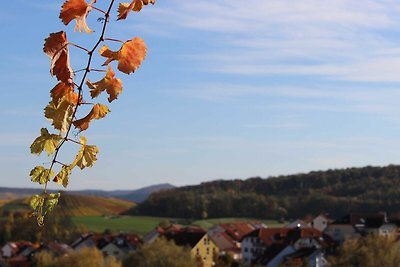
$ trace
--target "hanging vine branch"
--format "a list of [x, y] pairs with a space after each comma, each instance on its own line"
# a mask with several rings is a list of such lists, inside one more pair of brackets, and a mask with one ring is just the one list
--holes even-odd
[[[36, 217], [38, 225], [43, 226], [45, 217], [57, 204], [61, 193], [47, 193], [47, 187], [50, 182], [54, 182], [66, 188], [69, 183], [69, 178], [73, 169], [77, 166], [81, 169], [93, 166], [97, 160], [98, 146], [87, 144], [87, 140], [81, 133], [89, 128], [91, 122], [105, 117], [110, 111], [107, 105], [99, 103], [90, 103], [85, 101], [84, 95], [87, 91], [94, 100], [105, 91], [108, 95], [108, 103], [117, 99], [123, 88], [122, 80], [115, 77], [115, 73], [110, 64], [113, 61], [118, 61], [117, 68], [122, 73], [131, 74], [140, 66], [146, 55], [147, 49], [143, 40], [137, 36], [125, 42], [109, 37], [105, 37], [107, 27], [110, 22], [110, 15], [116, 0], [110, 0], [107, 10], [104, 11], [95, 6], [97, 0], [92, 0], [89, 4], [84, 0], [68, 0], [62, 5], [59, 18], [66, 25], [75, 20], [75, 31], [87, 33], [93, 32], [87, 24], [86, 19], [92, 9], [100, 12], [103, 16], [98, 20], [103, 23], [102, 29], [96, 41], [91, 49], [69, 42], [65, 31], [53, 32], [45, 40], [43, 51], [51, 58], [50, 74], [59, 81], [50, 92], [51, 100], [44, 110], [45, 117], [50, 120], [54, 129], [58, 133], [50, 133], [47, 128], [41, 128], [40, 135], [33, 142], [30, 148], [32, 154], [40, 155], [44, 150], [51, 159], [50, 167], [38, 166], [34, 167], [30, 173], [31, 181], [43, 185], [43, 193], [31, 196], [30, 205], [32, 209], [31, 215]], [[154, 4], [156, 0], [135, 0], [130, 3], [120, 3], [117, 12], [117, 20], [126, 19], [131, 10], [138, 12], [149, 3]], [[70, 65], [70, 45], [86, 52], [88, 56], [86, 64], [74, 71]], [[58, 159], [62, 149], [66, 143], [71, 143], [78, 147], [76, 156], [69, 164]], [[92, 68], [92, 60], [96, 51], [107, 60], [98, 68]], [[105, 76], [99, 81], [91, 82], [88, 78], [90, 71], [105, 72]], [[105, 44], [99, 49], [100, 44], [107, 42], [121, 42], [123, 46], [117, 51], [113, 51]], [[78, 111], [82, 105], [92, 105], [91, 109], [87, 115], [78, 119]], [[78, 82], [73, 80], [77, 72], [83, 73]], [[78, 136], [71, 137], [72, 128], [79, 132]]]

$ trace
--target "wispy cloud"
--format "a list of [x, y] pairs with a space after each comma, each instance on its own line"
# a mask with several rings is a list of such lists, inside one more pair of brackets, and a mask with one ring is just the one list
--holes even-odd
[[398, 42], [394, 40], [393, 35], [398, 33], [400, 26], [400, 3], [396, 1], [375, 1], [371, 0], [361, 1], [334, 0], [330, 1], [307, 0], [295, 1], [288, 0], [262, 1], [250, 0], [245, 2], [224, 0], [220, 1], [202, 0], [194, 3], [171, 0], [172, 4], [163, 6], [159, 10], [156, 18], [155, 14], [148, 19], [157, 24], [168, 18], [169, 24], [163, 33], [191, 29], [195, 31], [213, 33], [212, 40], [216, 48], [210, 53], [205, 46], [204, 51], [191, 53], [202, 71], [241, 75], [305, 75], [320, 76], [330, 79], [365, 81], [400, 81], [400, 77], [396, 72], [400, 67], [400, 52], [397, 48]]
[[304, 123], [298, 122], [282, 122], [284, 123], [280, 123], [260, 124], [248, 124], [244, 125], [244, 128], [253, 129], [298, 129], [307, 127], [308, 125]]

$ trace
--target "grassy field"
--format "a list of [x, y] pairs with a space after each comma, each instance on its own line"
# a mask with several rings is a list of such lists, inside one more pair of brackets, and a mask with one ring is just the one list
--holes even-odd
[[168, 218], [151, 217], [143, 216], [124, 216], [114, 217], [92, 216], [80, 216], [78, 217], [72, 217], [72, 221], [77, 225], [82, 225], [86, 226], [90, 230], [96, 232], [103, 232], [106, 228], [114, 231], [135, 232], [141, 235], [143, 235], [151, 231], [162, 221], [168, 220]]
[[193, 222], [193, 225], [197, 225], [203, 228], [207, 229], [211, 227], [216, 224], [227, 223], [235, 221], [236, 222], [249, 222], [260, 221], [265, 224], [269, 227], [281, 227], [285, 225], [284, 223], [281, 223], [275, 220], [263, 220], [244, 218], [215, 218], [217, 219], [212, 219], [198, 220]]
[[[238, 221], [246, 222], [251, 221], [255, 221], [254, 219], [234, 218], [228, 218], [212, 219], [200, 220], [192, 222], [191, 223], [186, 220], [174, 219], [157, 217], [139, 216], [125, 216], [113, 217], [91, 216], [80, 216], [78, 217], [72, 217], [72, 221], [77, 225], [84, 225], [90, 230], [96, 232], [103, 232], [106, 228], [114, 231], [135, 232], [141, 235], [143, 235], [154, 229], [160, 222], [170, 220], [168, 221], [177, 222], [184, 225], [188, 223], [199, 226], [207, 229], [216, 224]], [[270, 227], [279, 227], [284, 225], [274, 220], [261, 220]]]

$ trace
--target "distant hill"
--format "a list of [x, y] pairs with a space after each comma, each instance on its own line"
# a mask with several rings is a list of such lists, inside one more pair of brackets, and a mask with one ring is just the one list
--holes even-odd
[[146, 187], [127, 193], [118, 195], [117, 194], [113, 194], [114, 197], [116, 197], [139, 203], [140, 202], [142, 202], [147, 199], [147, 198], [151, 193], [158, 192], [162, 190], [172, 189], [177, 187], [167, 183], [164, 184], [160, 184]]
[[[74, 194], [63, 193], [60, 198], [59, 203], [53, 211], [61, 215], [74, 216], [90, 216], [113, 215], [117, 215], [122, 213], [135, 206], [136, 204], [132, 202], [124, 200], [114, 198], [93, 196], [89, 196]], [[30, 210], [29, 203], [29, 198], [25, 196], [25, 198], [13, 200], [8, 202], [1, 207], [0, 210], [5, 211], [13, 210], [26, 211]]]
[[[152, 193], [160, 190], [167, 189], [176, 188], [173, 185], [166, 183], [162, 184], [158, 184], [134, 190], [111, 190], [113, 191], [97, 190], [68, 190], [68, 194], [74, 194], [90, 196], [108, 197], [112, 197], [116, 198], [123, 199], [135, 202], [142, 202]], [[43, 189], [21, 188], [16, 188], [0, 187], [0, 200], [12, 200], [21, 198], [28, 197], [34, 194], [38, 194], [42, 193]], [[49, 190], [49, 192], [57, 192], [55, 191]]]
[[189, 218], [243, 217], [264, 218], [292, 218], [318, 214], [322, 212], [328, 213], [333, 217], [341, 216], [351, 211], [366, 211], [370, 212], [385, 211], [391, 213], [400, 212], [400, 166], [390, 165], [386, 167], [375, 167], [369, 166], [362, 168], [352, 168], [322, 171], [314, 171], [309, 173], [275, 177], [265, 179], [258, 177], [241, 180], [220, 180], [202, 183], [198, 185], [181, 187], [162, 191], [151, 194], [145, 201], [128, 212], [132, 214], [172, 217]]

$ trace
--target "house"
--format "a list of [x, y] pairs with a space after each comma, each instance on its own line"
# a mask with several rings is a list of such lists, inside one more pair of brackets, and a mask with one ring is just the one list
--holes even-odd
[[105, 255], [111, 255], [119, 259], [123, 259], [127, 256], [129, 252], [136, 251], [140, 245], [141, 246], [143, 242], [138, 235], [134, 234], [124, 234], [122, 233], [117, 235], [105, 234], [96, 234], [91, 233], [82, 235], [75, 241], [71, 244], [71, 248], [75, 250], [79, 250], [86, 247], [92, 248], [95, 247], [101, 251]]
[[379, 229], [382, 227], [381, 231], [382, 235], [383, 234], [396, 231], [394, 225], [387, 225], [388, 221], [385, 213], [351, 213], [347, 215], [336, 220], [327, 226], [324, 232], [332, 237], [336, 242], [341, 243], [345, 240], [351, 238], [357, 238], [367, 234], [379, 234]]
[[182, 228], [180, 225], [176, 224], [170, 224], [169, 226], [165, 227], [158, 226], [153, 230], [145, 235], [143, 238], [143, 243], [146, 244], [150, 244], [165, 233], [169, 231], [178, 231]]
[[8, 242], [1, 248], [1, 252], [3, 256], [3, 257], [6, 261], [8, 267], [29, 267], [32, 265], [29, 261], [29, 255], [37, 248], [30, 242], [21, 241], [19, 242]]
[[20, 253], [20, 252], [33, 246], [34, 245], [30, 242], [20, 241], [22, 242], [7, 242], [1, 249], [1, 253], [3, 258], [10, 258], [15, 256]]
[[325, 230], [328, 225], [329, 220], [326, 215], [321, 214], [312, 219], [311, 226], [311, 227], [316, 229], [322, 232]]
[[310, 247], [311, 248], [303, 248], [296, 251], [283, 257], [283, 260], [281, 264], [282, 266], [299, 267], [305, 266], [316, 267], [329, 267], [328, 262], [325, 257], [323, 252], [319, 249], [314, 248]]
[[83, 248], [92, 248], [97, 246], [93, 233], [87, 233], [82, 235], [70, 245], [71, 248], [75, 250], [79, 250]]
[[120, 235], [113, 236], [109, 239], [109, 242], [104, 242], [102, 246], [98, 246], [98, 249], [106, 256], [110, 255], [115, 257], [120, 260], [124, 259], [129, 253], [130, 252], [135, 252], [141, 246], [142, 242], [142, 240], [135, 234], [118, 234]]
[[[304, 255], [299, 252], [309, 252], [308, 256], [313, 255], [313, 261], [318, 262], [322, 261], [322, 251], [329, 247], [332, 243], [329, 237], [325, 237], [321, 231], [313, 228], [271, 228], [267, 229], [260, 229], [258, 235], [259, 240], [262, 242], [259, 246], [261, 254], [251, 254], [252, 259], [250, 264], [255, 263], [261, 264], [262, 266], [269, 267], [276, 267], [285, 262], [289, 262], [293, 261], [294, 263], [300, 260], [298, 255]], [[312, 254], [317, 250], [321, 250], [321, 253]], [[248, 265], [250, 262], [242, 262]], [[242, 242], [243, 247], [247, 245]], [[253, 233], [253, 238], [256, 236]], [[294, 257], [289, 257], [290, 254]], [[251, 234], [247, 237], [250, 238]]]
[[216, 239], [217, 244], [222, 243], [217, 241], [219, 239], [228, 239], [233, 242], [229, 248], [223, 247], [219, 247], [222, 254], [229, 254], [236, 260], [241, 260], [242, 256], [241, 243], [244, 237], [256, 229], [263, 227], [267, 227], [263, 224], [258, 222], [234, 222], [221, 224], [216, 225], [209, 229], [208, 233], [211, 238]]
[[296, 220], [292, 222], [287, 225], [286, 224], [286, 228], [307, 228], [311, 227], [311, 224], [310, 223], [300, 219], [296, 219]]
[[114, 243], [110, 242], [100, 249], [104, 256], [113, 256], [118, 259], [121, 260], [126, 257], [128, 252], [125, 250], [119, 247]]
[[214, 242], [209, 236], [202, 228], [194, 227], [186, 227], [179, 230], [170, 230], [161, 235], [168, 240], [173, 240], [177, 246], [185, 246], [190, 248], [191, 256], [200, 262], [202, 267], [210, 267], [215, 264], [214, 260], [219, 254], [219, 249]]
[[261, 229], [256, 229], [251, 232], [245, 236], [243, 238], [241, 242], [242, 261], [245, 265], [249, 265], [253, 263], [260, 257], [264, 254], [266, 248], [266, 244], [261, 240], [260, 235]]
[[242, 255], [240, 247], [236, 241], [232, 239], [232, 237], [225, 232], [218, 232], [211, 235], [209, 233], [209, 235], [211, 239], [216, 245], [219, 249], [219, 251], [220, 255], [224, 255], [229, 254], [233, 259], [237, 261], [241, 259], [241, 255]]
[[73, 249], [69, 246], [67, 244], [61, 243], [57, 241], [52, 241], [47, 244], [48, 245], [43, 245], [41, 248], [46, 250], [50, 252], [54, 255], [58, 257], [63, 256], [73, 251]]

